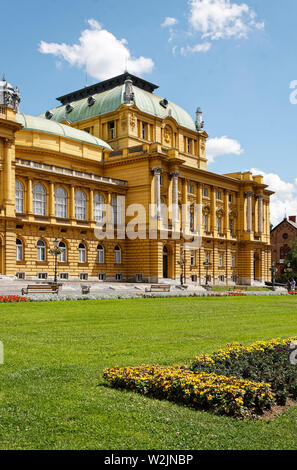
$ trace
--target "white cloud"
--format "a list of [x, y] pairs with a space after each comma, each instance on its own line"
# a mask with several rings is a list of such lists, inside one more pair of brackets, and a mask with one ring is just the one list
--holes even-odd
[[195, 31], [200, 33], [202, 38], [208, 38], [212, 40], [232, 38], [247, 38], [249, 32], [255, 29], [264, 29], [264, 23], [256, 22], [256, 13], [245, 3], [238, 4], [228, 0], [190, 0], [190, 15], [189, 20], [190, 24]]
[[178, 22], [179, 21], [175, 18], [171, 17], [166, 17], [164, 21], [161, 25], [161, 26], [165, 28], [166, 27], [171, 27], [175, 26]]
[[182, 55], [186, 55], [189, 53], [204, 52], [208, 52], [210, 49], [212, 45], [210, 42], [206, 42], [206, 43], [197, 44], [194, 46], [181, 47], [180, 50], [180, 51]]
[[262, 175], [264, 178], [264, 183], [268, 185], [270, 190], [274, 191], [276, 193], [271, 196], [271, 222], [274, 226], [283, 220], [284, 216], [297, 215], [297, 178], [293, 183], [287, 182], [281, 179], [278, 174], [272, 173], [265, 173], [264, 171], [254, 168], [250, 170], [253, 174]]
[[42, 40], [39, 45], [39, 51], [44, 54], [52, 54], [57, 57], [64, 60], [73, 66], [86, 68], [88, 74], [97, 79], [103, 80], [122, 73], [127, 68], [129, 72], [140, 75], [144, 73], [150, 73], [154, 67], [154, 63], [152, 59], [143, 57], [134, 58], [127, 46], [127, 41], [124, 39], [119, 40], [111, 33], [105, 29], [94, 19], [88, 20], [89, 28], [82, 31], [77, 44], [70, 45], [63, 43], [48, 43]]
[[241, 155], [244, 151], [241, 146], [241, 145], [237, 140], [228, 138], [227, 136], [213, 138], [208, 140], [207, 145], [207, 154], [208, 162], [211, 163], [218, 157], [224, 155], [231, 155], [229, 154], [237, 155]]

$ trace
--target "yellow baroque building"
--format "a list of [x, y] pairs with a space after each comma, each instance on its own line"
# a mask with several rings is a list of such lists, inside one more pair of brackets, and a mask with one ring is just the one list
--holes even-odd
[[[59, 279], [160, 282], [165, 279], [179, 281], [182, 274], [186, 283], [205, 284], [207, 279], [211, 284], [254, 284], [270, 280], [271, 255], [270, 240], [270, 192], [260, 176], [253, 176], [250, 172], [219, 175], [207, 171], [206, 138], [201, 109], [197, 109], [195, 122], [185, 110], [155, 93], [156, 86], [138, 77], [126, 73], [58, 98], [61, 105], [37, 117], [19, 114], [19, 92], [4, 79], [0, 82], [0, 271], [2, 275], [30, 279], [52, 279], [54, 274], [54, 258], [49, 251], [59, 245], [58, 268]], [[144, 237], [128, 237], [122, 232], [113, 238], [97, 239], [95, 227], [107, 214], [107, 220], [129, 224], [133, 219], [133, 213], [126, 208], [138, 203], [149, 214], [149, 205], [156, 205], [156, 231], [154, 237], [149, 237], [148, 221], [143, 219], [141, 224]], [[189, 204], [189, 225], [198, 224], [201, 228], [202, 241], [199, 249], [185, 249], [183, 231], [179, 224], [180, 238], [175, 237], [176, 223], [181, 223], [181, 215], [174, 208]], [[161, 231], [162, 207], [170, 206], [167, 229]], [[197, 213], [191, 209], [196, 203], [202, 209]], [[124, 201], [124, 208], [117, 201]]]

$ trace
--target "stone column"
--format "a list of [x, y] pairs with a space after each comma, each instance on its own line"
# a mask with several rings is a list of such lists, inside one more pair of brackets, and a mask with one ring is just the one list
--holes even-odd
[[75, 190], [74, 186], [71, 186], [70, 206], [70, 217], [71, 219], [75, 219]]
[[179, 172], [175, 172], [169, 173], [172, 178], [172, 222], [176, 224], [179, 220], [178, 207], [178, 180]]
[[32, 214], [33, 212], [33, 198], [32, 183], [32, 179], [30, 178], [28, 179], [27, 196], [27, 206], [28, 214]]
[[89, 221], [93, 221], [94, 219], [94, 192], [91, 188], [89, 194]]
[[163, 170], [159, 167], [156, 167], [152, 169], [152, 170], [154, 177], [154, 203], [156, 207], [156, 215], [158, 220], [160, 220], [161, 216], [161, 190], [160, 186], [161, 174]]
[[261, 193], [258, 197], [258, 230], [259, 234], [262, 234], [263, 232], [263, 203], [264, 195], [262, 194]]
[[49, 213], [50, 217], [54, 217], [55, 215], [55, 196], [54, 183], [51, 182], [50, 185], [49, 203]]
[[247, 198], [247, 232], [252, 232], [252, 200], [253, 192], [251, 191], [245, 193], [245, 197]]

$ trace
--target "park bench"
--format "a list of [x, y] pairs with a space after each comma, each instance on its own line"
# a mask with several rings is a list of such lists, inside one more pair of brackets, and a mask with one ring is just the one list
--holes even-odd
[[59, 290], [59, 284], [34, 284], [30, 285], [31, 284], [27, 285], [27, 288], [22, 288], [22, 295], [32, 293], [47, 293], [58, 294]]
[[170, 292], [170, 290], [171, 286], [167, 284], [152, 284], [150, 287], [145, 289], [146, 292]]
[[89, 294], [90, 292], [90, 290], [91, 286], [89, 285], [81, 285], [81, 288], [82, 294]]

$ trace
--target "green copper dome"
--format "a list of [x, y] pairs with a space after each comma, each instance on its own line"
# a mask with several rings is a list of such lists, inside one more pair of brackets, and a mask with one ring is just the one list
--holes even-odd
[[[126, 77], [123, 73], [123, 75], [102, 83], [102, 91], [95, 93], [97, 87], [101, 85], [100, 83], [85, 90], [83, 89], [60, 98], [59, 99], [64, 104], [41, 115], [44, 118], [48, 117], [48, 120], [57, 122], [66, 121], [70, 123], [74, 123], [86, 120], [95, 116], [115, 111], [123, 104], [129, 106], [134, 103], [138, 109], [145, 113], [161, 118], [170, 116], [176, 120], [179, 125], [196, 132], [196, 128], [193, 118], [183, 108], [169, 101], [167, 102], [165, 107], [160, 104], [163, 98], [151, 92], [152, 89], [157, 87], [137, 77], [132, 76], [132, 88], [134, 95], [134, 100], [128, 103], [125, 99], [125, 83], [117, 84], [121, 78], [123, 82]], [[104, 86], [109, 89], [104, 91]], [[151, 91], [149, 85], [152, 85]], [[140, 84], [137, 86], [133, 83]]]
[[112, 150], [108, 144], [102, 140], [88, 133], [57, 122], [40, 117], [36, 117], [28, 115], [18, 113], [16, 117], [18, 123], [22, 125], [24, 129], [56, 135], [70, 139], [82, 142], [104, 148]]

